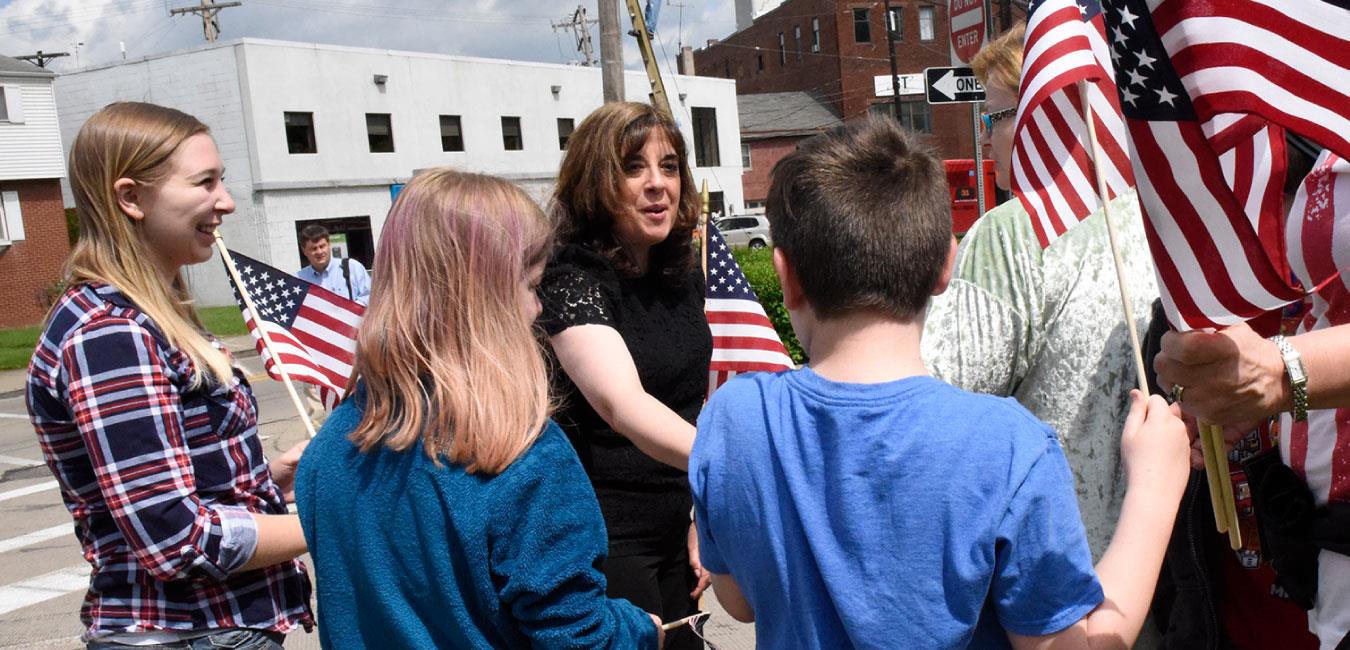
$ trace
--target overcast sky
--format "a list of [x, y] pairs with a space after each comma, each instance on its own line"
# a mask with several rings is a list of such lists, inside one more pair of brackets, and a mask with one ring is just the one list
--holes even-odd
[[[579, 61], [571, 31], [552, 29], [550, 23], [570, 18], [579, 4], [585, 4], [589, 18], [596, 17], [596, 0], [285, 0], [242, 0], [242, 6], [220, 11], [221, 40], [248, 37], [558, 63]], [[78, 66], [111, 62], [121, 58], [119, 43], [124, 43], [128, 59], [203, 44], [200, 18], [194, 15], [170, 17], [170, 8], [199, 5], [199, 0], [0, 0], [0, 54], [15, 56], [41, 51], [65, 51], [71, 54], [48, 65], [54, 71], [75, 69], [78, 42]], [[683, 9], [667, 0], [662, 1], [655, 51], [672, 73], [679, 43], [696, 46], [734, 31], [733, 0], [683, 0]], [[624, 34], [626, 66], [641, 67], [634, 39]], [[599, 53], [598, 26], [590, 27], [597, 57]]]

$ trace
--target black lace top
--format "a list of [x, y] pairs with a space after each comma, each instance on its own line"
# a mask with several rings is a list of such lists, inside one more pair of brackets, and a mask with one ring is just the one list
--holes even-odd
[[[597, 324], [612, 327], [620, 333], [632, 357], [644, 389], [691, 424], [695, 422], [706, 393], [712, 337], [704, 315], [704, 287], [695, 273], [675, 290], [656, 277], [620, 278], [606, 259], [583, 247], [571, 245], [562, 248], [548, 264], [539, 292], [543, 309], [540, 321], [547, 335], [552, 336], [576, 325]], [[686, 535], [692, 503], [685, 472], [652, 460], [611, 428], [597, 413], [553, 359], [552, 374], [555, 392], [560, 402], [555, 417], [573, 443], [595, 489], [608, 530], [611, 556], [632, 555], [674, 535]]]

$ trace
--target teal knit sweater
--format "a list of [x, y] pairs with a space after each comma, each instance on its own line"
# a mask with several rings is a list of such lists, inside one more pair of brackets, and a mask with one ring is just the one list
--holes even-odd
[[571, 445], [557, 425], [550, 421], [536, 443], [498, 476], [473, 475], [446, 461], [439, 467], [426, 456], [420, 443], [401, 453], [383, 447], [361, 454], [347, 437], [361, 419], [362, 394], [339, 406], [306, 450], [298, 468], [296, 484], [297, 506], [316, 573], [320, 640], [324, 648], [656, 648], [656, 631], [648, 615], [627, 601], [607, 598], [605, 578], [598, 568], [606, 553], [606, 533], [596, 498]]

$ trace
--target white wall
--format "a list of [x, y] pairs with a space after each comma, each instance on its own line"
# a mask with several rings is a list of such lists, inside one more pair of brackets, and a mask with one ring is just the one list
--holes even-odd
[[15, 93], [22, 108], [22, 122], [0, 121], [0, 180], [59, 178], [65, 177], [65, 161], [51, 77], [8, 76], [0, 75], [0, 86], [4, 86], [6, 94]]
[[[56, 96], [67, 143], [93, 112], [115, 100], [140, 100], [171, 106], [197, 116], [210, 126], [226, 166], [227, 185], [238, 205], [221, 230], [231, 247], [285, 270], [299, 269], [294, 224], [302, 220], [369, 215], [376, 240], [391, 203], [388, 184], [408, 181], [415, 170], [446, 165], [510, 178], [543, 204], [548, 199], [560, 160], [556, 118], [572, 118], [576, 125], [602, 102], [600, 70], [592, 68], [322, 45], [243, 39], [61, 75], [56, 82]], [[689, 106], [707, 106], [716, 109], [721, 167], [693, 168], [696, 182], [708, 181], [711, 191], [723, 191], [726, 205], [743, 206], [735, 81], [700, 77], [667, 77], [667, 90], [692, 159], [693, 134]], [[192, 267], [188, 278], [201, 305], [226, 304], [232, 300], [221, 266], [215, 262]], [[313, 112], [317, 154], [289, 154], [286, 143], [284, 112]], [[395, 147], [394, 153], [369, 153], [365, 113], [391, 113]], [[441, 152], [439, 115], [460, 115], [466, 152]], [[504, 151], [500, 118], [504, 115], [521, 117], [524, 151]], [[628, 71], [625, 81], [627, 99], [647, 102], [646, 74]], [[372, 81], [375, 74], [387, 75], [383, 90]]]

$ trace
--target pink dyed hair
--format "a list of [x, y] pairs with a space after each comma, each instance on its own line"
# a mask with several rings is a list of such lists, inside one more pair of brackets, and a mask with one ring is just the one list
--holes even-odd
[[550, 410], [546, 372], [529, 314], [523, 313], [520, 301], [530, 268], [545, 260], [553, 238], [546, 216], [524, 192], [504, 179], [441, 168], [418, 174], [400, 194], [383, 227], [372, 274], [371, 300], [357, 338], [355, 373], [366, 385], [366, 409], [351, 438], [365, 452], [380, 444], [402, 451], [420, 439], [428, 456], [438, 461], [444, 457], [472, 472], [500, 473], [535, 441]]

